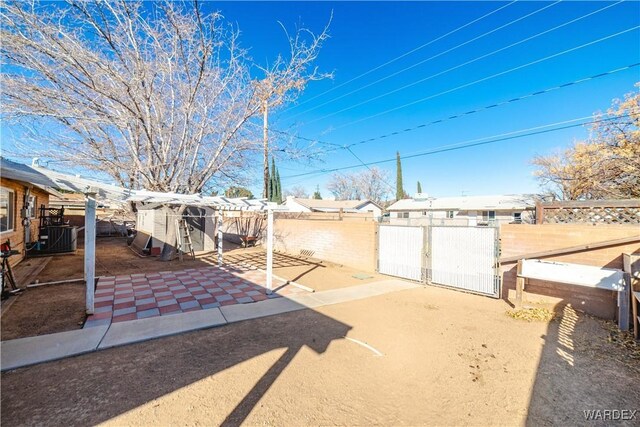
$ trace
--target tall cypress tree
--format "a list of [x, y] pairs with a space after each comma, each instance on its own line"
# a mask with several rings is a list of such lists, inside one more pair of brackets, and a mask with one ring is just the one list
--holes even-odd
[[417, 184], [417, 193], [422, 193], [422, 189], [420, 181], [418, 181]]
[[271, 195], [272, 193], [271, 188], [271, 184], [272, 180], [270, 171], [268, 170], [267, 188], [266, 189], [267, 197], [267, 201], [271, 201]]
[[396, 193], [396, 200], [400, 200], [404, 198], [405, 193], [403, 188], [402, 173], [402, 169], [400, 155], [398, 151], [397, 153], [397, 170]]
[[280, 177], [278, 169], [276, 167], [275, 178], [275, 185], [276, 191], [275, 189], [276, 196], [274, 201], [281, 205], [282, 201], [282, 191]]
[[276, 200], [276, 194], [277, 190], [276, 185], [276, 170], [275, 161], [274, 157], [272, 157], [271, 168], [269, 179], [269, 196], [268, 200], [271, 202], [275, 202]]

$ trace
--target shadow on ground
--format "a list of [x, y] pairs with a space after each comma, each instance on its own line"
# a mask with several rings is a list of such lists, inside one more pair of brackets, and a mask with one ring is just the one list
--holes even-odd
[[[5, 373], [2, 377], [2, 422], [7, 425], [84, 425], [104, 422], [165, 395], [271, 351], [285, 349], [280, 356], [255, 383], [223, 421], [222, 425], [238, 425], [242, 423], [280, 375], [304, 346], [319, 354], [325, 352], [332, 341], [344, 338], [352, 327], [311, 310], [296, 313], [296, 319], [307, 325], [314, 325], [295, 334], [283, 334], [282, 330], [290, 321], [290, 315], [275, 316], [177, 336], [104, 351]], [[215, 395], [210, 402], [215, 405]]]
[[640, 378], [640, 360], [634, 359], [631, 352], [610, 342], [609, 333], [604, 327], [617, 328], [612, 322], [606, 322], [578, 312], [569, 305], [559, 304], [560, 313], [554, 321], [550, 322], [544, 339], [544, 343], [531, 395], [526, 424], [530, 426], [549, 425], [578, 425], [591, 424], [585, 411], [599, 411], [604, 417], [604, 411], [632, 411], [639, 410], [633, 419], [624, 420], [600, 419], [594, 425], [608, 425], [614, 422], [621, 425], [637, 425], [640, 421], [640, 389], [637, 385]]

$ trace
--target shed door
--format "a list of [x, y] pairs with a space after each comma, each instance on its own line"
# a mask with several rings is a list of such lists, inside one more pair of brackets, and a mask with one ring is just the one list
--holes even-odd
[[205, 209], [194, 207], [188, 207], [184, 214], [185, 219], [190, 232], [192, 242], [194, 251], [204, 251], [205, 220]]

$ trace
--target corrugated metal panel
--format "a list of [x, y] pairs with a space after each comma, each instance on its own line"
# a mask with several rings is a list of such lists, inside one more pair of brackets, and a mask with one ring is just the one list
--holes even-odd
[[499, 290], [499, 277], [496, 270], [497, 248], [496, 244], [497, 236], [497, 229], [492, 227], [459, 227], [431, 226], [430, 276], [430, 282], [492, 296], [498, 296]]
[[380, 273], [409, 279], [418, 281], [422, 280], [422, 270], [424, 239], [424, 232], [422, 227], [411, 227], [403, 226], [381, 225], [379, 228], [378, 269]]

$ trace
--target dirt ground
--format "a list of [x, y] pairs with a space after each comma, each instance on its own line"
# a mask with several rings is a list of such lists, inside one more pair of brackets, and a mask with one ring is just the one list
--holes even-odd
[[[137, 344], [3, 373], [1, 395], [2, 422], [7, 425], [83, 425], [101, 423], [113, 425], [444, 425], [585, 425], [584, 411], [602, 409], [640, 409], [640, 367], [637, 360], [631, 360], [626, 349], [609, 342], [606, 324], [568, 308], [550, 323], [518, 321], [504, 314], [509, 307], [502, 301], [427, 286], [358, 301], [274, 316]], [[637, 425], [637, 418], [625, 425]]]
[[[82, 327], [85, 317], [84, 313], [85, 295], [84, 285], [80, 282], [75, 284], [53, 285], [28, 289], [14, 300], [7, 309], [3, 311], [1, 322], [1, 339], [6, 340], [78, 329]], [[209, 266], [217, 262], [216, 254], [207, 254], [199, 255], [196, 260], [185, 257], [183, 261], [162, 262], [156, 257], [140, 257], [129, 249], [124, 238], [114, 237], [105, 237], [97, 239], [96, 250], [96, 276], [105, 276], [195, 268]], [[380, 275], [313, 259], [301, 258], [283, 254], [274, 254], [274, 274], [307, 286], [319, 291], [333, 288], [356, 285], [382, 279]], [[81, 241], [76, 255], [54, 256], [37, 278], [41, 283], [55, 281], [82, 278], [84, 269], [84, 248]], [[266, 268], [266, 255], [260, 248], [241, 248], [225, 242], [224, 259], [226, 263], [251, 265], [258, 268]], [[369, 278], [359, 279], [352, 277], [359, 274]]]

